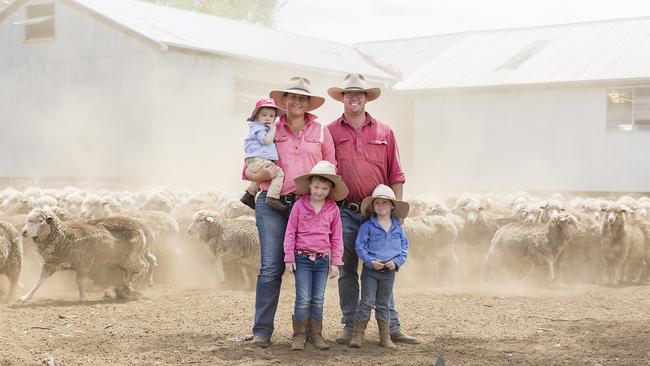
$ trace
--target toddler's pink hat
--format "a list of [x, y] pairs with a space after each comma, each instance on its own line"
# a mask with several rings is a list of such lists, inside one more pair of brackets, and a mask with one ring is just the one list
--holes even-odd
[[278, 117], [284, 114], [284, 110], [277, 106], [274, 100], [270, 98], [263, 98], [258, 101], [255, 105], [255, 107], [251, 115], [251, 116], [246, 120], [250, 122], [255, 121], [256, 116], [258, 112], [261, 108], [272, 108], [276, 109], [276, 117]]

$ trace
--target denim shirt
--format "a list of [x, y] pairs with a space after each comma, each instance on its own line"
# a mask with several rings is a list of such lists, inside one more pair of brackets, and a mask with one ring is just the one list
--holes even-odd
[[259, 122], [249, 122], [249, 133], [244, 142], [245, 158], [253, 157], [257, 157], [275, 161], [279, 160], [277, 150], [274, 142], [265, 145], [263, 141], [270, 129]]
[[372, 268], [372, 260], [379, 260], [385, 263], [392, 260], [396, 265], [397, 269], [403, 265], [406, 261], [409, 243], [405, 233], [397, 218], [391, 216], [391, 229], [387, 232], [380, 226], [374, 213], [370, 219], [365, 221], [360, 227], [356, 240], [355, 249], [359, 258], [363, 261], [366, 267]]

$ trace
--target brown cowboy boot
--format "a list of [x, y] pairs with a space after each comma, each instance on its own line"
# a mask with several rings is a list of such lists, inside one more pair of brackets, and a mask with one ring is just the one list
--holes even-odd
[[361, 348], [362, 346], [366, 328], [369, 320], [360, 321], [355, 318], [354, 321], [354, 327], [352, 333], [352, 337], [349, 343], [350, 347], [355, 348]]
[[292, 340], [291, 351], [300, 350], [304, 350], [304, 348], [306, 337], [306, 331], [308, 324], [309, 318], [304, 319], [306, 320], [301, 321], [297, 320], [292, 314], [293, 332], [293, 336]]
[[407, 334], [401, 329], [400, 329], [396, 332], [391, 334], [390, 336], [391, 340], [395, 343], [415, 344], [419, 344], [422, 342], [416, 338]]
[[391, 340], [390, 333], [390, 322], [377, 319], [378, 329], [379, 331], [380, 345], [385, 348], [390, 350], [394, 350], [397, 348]]
[[337, 344], [349, 344], [352, 338], [352, 328], [345, 326], [337, 336], [335, 340]]
[[309, 340], [314, 347], [320, 350], [328, 350], [331, 346], [326, 342], [322, 336], [322, 321], [317, 321], [312, 318], [309, 321], [309, 333], [308, 331]]

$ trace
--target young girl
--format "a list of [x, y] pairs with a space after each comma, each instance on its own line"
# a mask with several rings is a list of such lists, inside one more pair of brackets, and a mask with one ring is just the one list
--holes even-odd
[[409, 211], [408, 203], [396, 200], [395, 195], [390, 187], [380, 184], [374, 190], [371, 197], [365, 198], [361, 204], [361, 212], [366, 216], [373, 215], [360, 226], [355, 246], [358, 257], [364, 264], [361, 279], [361, 298], [358, 309], [355, 315], [353, 333], [350, 347], [361, 348], [366, 327], [370, 318], [373, 306], [379, 330], [380, 343], [384, 348], [393, 349], [397, 348], [390, 339], [390, 319], [388, 305], [393, 288], [396, 272], [405, 264], [408, 248], [408, 240], [398, 218], [406, 218]]
[[284, 240], [285, 265], [289, 272], [295, 274], [296, 297], [293, 317], [293, 337], [291, 350], [303, 350], [307, 336], [313, 346], [321, 350], [330, 348], [322, 336], [322, 326], [324, 295], [328, 274], [330, 279], [338, 277], [338, 266], [342, 265], [343, 246], [340, 213], [335, 201], [343, 200], [348, 195], [348, 189], [336, 172], [334, 165], [328, 161], [320, 161], [312, 169], [310, 173], [295, 178], [297, 193], [304, 195], [294, 204], [289, 217]]

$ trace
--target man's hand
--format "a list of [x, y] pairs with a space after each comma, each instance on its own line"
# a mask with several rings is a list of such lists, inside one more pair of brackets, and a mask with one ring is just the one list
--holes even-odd
[[389, 262], [385, 263], [384, 267], [389, 270], [395, 270], [396, 266], [394, 262], [392, 261], [387, 261]]
[[330, 265], [329, 270], [329, 279], [333, 279], [336, 278], [339, 274], [339, 267], [335, 265]]
[[286, 262], [285, 265], [286, 268], [289, 273], [295, 273], [296, 269], [295, 262]]
[[378, 270], [380, 270], [384, 268], [384, 263], [378, 260], [373, 260], [371, 262], [373, 269]]

